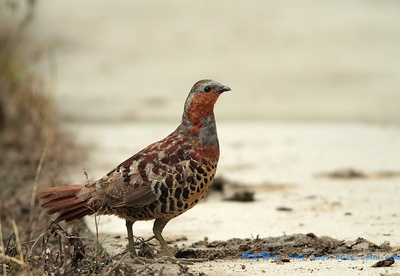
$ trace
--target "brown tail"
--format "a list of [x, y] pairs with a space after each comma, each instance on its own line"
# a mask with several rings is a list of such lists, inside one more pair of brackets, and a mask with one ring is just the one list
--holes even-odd
[[77, 193], [82, 190], [86, 186], [82, 185], [74, 185], [72, 186], [60, 187], [56, 187], [39, 190], [36, 195], [40, 199], [42, 208], [46, 209], [48, 214], [60, 213], [60, 214], [56, 221], [59, 222], [64, 220], [68, 222], [77, 219], [79, 219], [87, 215], [94, 213], [94, 209], [89, 207], [87, 204], [89, 198], [81, 200], [76, 197]]

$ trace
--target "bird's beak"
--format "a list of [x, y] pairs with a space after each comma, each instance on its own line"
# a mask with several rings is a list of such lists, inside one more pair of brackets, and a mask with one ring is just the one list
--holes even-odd
[[222, 85], [218, 88], [219, 89], [214, 92], [217, 93], [222, 93], [227, 91], [231, 91], [231, 89], [227, 86]]

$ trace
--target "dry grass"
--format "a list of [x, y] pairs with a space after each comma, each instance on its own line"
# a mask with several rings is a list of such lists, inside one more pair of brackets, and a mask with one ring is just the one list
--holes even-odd
[[[20, 46], [24, 30], [33, 15], [35, 1], [29, 0], [25, 3], [26, 13], [16, 28], [0, 33], [0, 192], [0, 274], [6, 275], [55, 273], [56, 275], [67, 274], [73, 271], [73, 265], [84, 258], [82, 241], [78, 238], [85, 228], [80, 229], [75, 227], [67, 230], [76, 234], [70, 234], [57, 225], [53, 225], [46, 230], [50, 223], [51, 217], [43, 213], [38, 207], [35, 195], [37, 188], [55, 186], [64, 184], [59, 174], [65, 166], [72, 163], [76, 158], [71, 139], [59, 128], [52, 98], [52, 91], [47, 91], [41, 78], [30, 72], [32, 60], [29, 53]], [[19, 7], [26, 1], [7, 1], [7, 5], [0, 3], [0, 15], [20, 12]], [[94, 269], [89, 269], [87, 273], [94, 273]]]
[[75, 150], [71, 139], [59, 127], [52, 97], [53, 91], [48, 90], [40, 77], [31, 73], [32, 59], [27, 47], [22, 47], [23, 32], [33, 16], [36, 2], [32, 0], [11, 0], [6, 3], [0, 1], [0, 22], [6, 8], [6, 14], [15, 12], [20, 13], [19, 8], [24, 4], [26, 12], [17, 26], [6, 32], [0, 27], [0, 275], [103, 275], [160, 274], [158, 268], [150, 268], [143, 270], [131, 261], [127, 254], [112, 258], [106, 254], [98, 240], [98, 233], [90, 234], [83, 222], [57, 225], [51, 222], [51, 217], [39, 208], [35, 195], [37, 190], [45, 187], [65, 185], [60, 175], [65, 167], [79, 160]]

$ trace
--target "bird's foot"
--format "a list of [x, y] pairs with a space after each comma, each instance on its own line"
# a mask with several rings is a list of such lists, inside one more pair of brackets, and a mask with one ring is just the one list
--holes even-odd
[[129, 253], [130, 257], [134, 260], [133, 261], [139, 264], [143, 264], [156, 263], [157, 261], [156, 259], [152, 259], [139, 256], [137, 254], [134, 250], [134, 252], [132, 252], [128, 249], [126, 249], [120, 253], [117, 254], [113, 256], [113, 260], [114, 259], [120, 256], [124, 256]]
[[135, 263], [142, 264], [142, 265], [147, 264], [155, 263], [158, 261], [154, 259], [144, 258], [146, 257], [141, 257], [136, 255], [136, 256], [132, 254], [131, 253], [131, 257]]

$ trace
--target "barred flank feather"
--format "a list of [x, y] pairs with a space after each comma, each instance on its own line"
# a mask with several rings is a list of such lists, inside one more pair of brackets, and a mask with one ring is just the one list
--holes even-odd
[[82, 190], [86, 186], [82, 185], [72, 185], [74, 186], [59, 187], [55, 187], [51, 188], [43, 189], [37, 192], [37, 196], [40, 199], [42, 208], [46, 209], [49, 214], [59, 213], [60, 214], [56, 221], [59, 222], [64, 220], [67, 222], [74, 220], [79, 219], [87, 215], [94, 213], [94, 208], [87, 206], [87, 199], [83, 201], [76, 197], [77, 193]]

